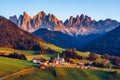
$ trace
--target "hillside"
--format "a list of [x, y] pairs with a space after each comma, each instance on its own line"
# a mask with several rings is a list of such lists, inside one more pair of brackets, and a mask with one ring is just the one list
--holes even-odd
[[86, 44], [99, 37], [105, 34], [94, 34], [82, 36], [80, 35], [76, 37], [71, 36], [67, 34], [63, 33], [59, 31], [51, 31], [45, 28], [41, 28], [32, 33], [34, 36], [44, 39], [45, 41], [60, 47], [65, 48], [74, 48], [79, 49], [79, 47], [84, 45], [85, 44]]
[[58, 31], [50, 31], [44, 28], [40, 29], [39, 29], [33, 33], [34, 35], [43, 39], [47, 42], [49, 42], [60, 47], [65, 48], [74, 48], [79, 46], [80, 44], [79, 45], [79, 40], [71, 36]]
[[[23, 69], [37, 66], [37, 64], [32, 63], [28, 61], [20, 60], [8, 58], [2, 57], [0, 57], [0, 65], [1, 63], [0, 70], [0, 77], [2, 77], [2, 76], [16, 72], [20, 70], [24, 70]], [[8, 67], [9, 65], [9, 69]]]
[[[2, 57], [0, 57], [0, 65], [1, 63], [0, 70], [0, 78], [4, 76], [9, 75], [16, 73], [18, 73], [12, 76], [7, 77], [3, 80], [34, 80], [32, 79], [39, 80], [62, 80], [60, 79], [65, 80], [74, 80], [74, 79], [78, 80], [82, 79], [80, 80], [108, 80], [108, 76], [109, 77], [113, 80], [116, 79], [114, 80], [119, 80], [120, 78], [120, 70], [116, 69], [109, 69], [101, 68], [91, 69], [87, 69], [71, 68], [65, 68], [55, 67], [51, 67], [44, 69], [39, 69], [39, 65], [28, 61], [14, 59]], [[111, 71], [117, 71], [118, 73], [114, 76]], [[8, 67], [9, 65], [9, 69]], [[31, 68], [32, 66], [32, 70]], [[29, 70], [26, 70], [27, 69]]]
[[103, 36], [95, 40], [84, 46], [79, 49], [82, 51], [89, 51], [99, 53], [107, 53], [111, 55], [116, 55], [120, 56], [120, 50], [119, 52], [120, 48], [119, 45], [120, 47], [120, 25], [119, 27], [109, 32]]
[[41, 42], [43, 42], [43, 40], [39, 38], [34, 37], [33, 35], [28, 32], [25, 31], [21, 29], [14, 23], [1, 16], [0, 17], [0, 47], [15, 48], [15, 49], [28, 50], [40, 50], [41, 47], [40, 46], [38, 43], [38, 41]]
[[[116, 77], [116, 80], [119, 80], [120, 79], [119, 74], [120, 76], [120, 70], [118, 69], [109, 69], [101, 68], [87, 69], [71, 68], [67, 68], [53, 67], [49, 67], [45, 69], [39, 69], [39, 64], [35, 64], [29, 61], [15, 59], [3, 57], [0, 57], [0, 65], [1, 63], [0, 70], [0, 78], [9, 75], [14, 74], [14, 75], [6, 77], [4, 80], [34, 80], [32, 79], [39, 80], [62, 80], [60, 79], [65, 80], [74, 80], [74, 79], [78, 80], [82, 79], [80, 80], [108, 80], [108, 76], [109, 77], [114, 80]], [[114, 76], [111, 71], [117, 71], [118, 73]], [[16, 74], [13, 73], [18, 73]], [[8, 67], [9, 65], [9, 69]], [[32, 70], [31, 68], [32, 66]], [[26, 70], [27, 69], [29, 70]]]
[[[40, 57], [40, 51], [28, 50], [20, 50], [9, 48], [0, 47], [0, 52], [6, 54], [4, 55], [8, 55], [8, 54], [16, 52], [20, 54], [24, 54], [26, 56], [27, 60], [31, 60], [35, 57]], [[44, 42], [39, 42], [39, 44], [45, 49], [49, 49], [47, 48], [54, 50], [56, 52], [60, 52], [64, 50], [64, 49], [59, 47], [52, 44], [51, 44]], [[58, 54], [55, 53], [51, 53], [53, 54], [43, 54], [44, 58], [48, 59], [52, 56], [56, 56]], [[81, 52], [78, 52], [78, 54], [83, 55], [87, 55], [89, 54], [85, 54]], [[50, 52], [49, 51], [49, 53], [50, 53]]]

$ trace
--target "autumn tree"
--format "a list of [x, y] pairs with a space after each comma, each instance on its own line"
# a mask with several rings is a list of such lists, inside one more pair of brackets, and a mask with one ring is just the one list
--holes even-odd
[[95, 53], [90, 53], [89, 56], [90, 61], [91, 60], [95, 60], [98, 59], [98, 55]]
[[101, 58], [108, 60], [110, 59], [110, 56], [108, 54], [104, 54], [100, 56], [102, 57]]

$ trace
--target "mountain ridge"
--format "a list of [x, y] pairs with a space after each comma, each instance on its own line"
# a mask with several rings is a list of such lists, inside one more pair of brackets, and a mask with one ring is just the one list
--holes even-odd
[[115, 20], [113, 20], [109, 19], [96, 21], [91, 19], [92, 18], [86, 15], [82, 14], [80, 16], [78, 15], [75, 17], [71, 16], [70, 18], [65, 20], [64, 22], [60, 20], [55, 16], [52, 14], [48, 14], [48, 15], [43, 11], [40, 12], [32, 18], [25, 12], [24, 11], [23, 15], [20, 15], [18, 19], [16, 16], [11, 17], [13, 16], [11, 16], [9, 19], [15, 23], [21, 28], [27, 31], [32, 32], [33, 32], [39, 29], [40, 28], [47, 28], [48, 30], [55, 31], [60, 31], [66, 34], [68, 34], [72, 36], [84, 35], [97, 34], [105, 33], [117, 27], [120, 23]]
[[51, 31], [45, 28], [40, 28], [42, 29], [39, 29], [32, 33], [37, 37], [39, 37], [45, 40], [45, 41], [53, 44], [63, 48], [75, 48], [76, 46], [76, 48], [81, 45], [79, 43], [78, 44], [79, 40], [67, 34], [65, 34], [59, 31]]

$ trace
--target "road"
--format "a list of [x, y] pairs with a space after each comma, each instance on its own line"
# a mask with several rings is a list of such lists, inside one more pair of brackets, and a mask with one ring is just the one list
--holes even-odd
[[34, 69], [33, 66], [32, 68], [24, 69], [20, 71], [14, 73], [1, 77], [0, 76], [0, 80], [2, 80], [8, 78], [8, 77], [16, 75], [21, 73], [22, 72]]

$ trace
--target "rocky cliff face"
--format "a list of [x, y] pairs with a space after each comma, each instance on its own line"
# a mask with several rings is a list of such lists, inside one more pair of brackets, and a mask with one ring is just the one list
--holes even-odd
[[25, 12], [24, 12], [22, 16], [21, 14], [17, 20], [17, 17], [16, 16], [10, 17], [10, 20], [17, 24], [18, 26], [27, 31], [32, 32], [33, 32], [39, 29], [40, 28], [47, 28], [48, 30], [55, 31], [60, 31], [62, 32], [73, 36], [84, 35], [96, 34], [105, 33], [115, 28], [119, 25], [119, 22], [118, 22], [114, 20], [109, 19], [97, 21], [91, 19], [90, 17], [83, 14], [79, 16], [78, 14], [76, 17], [71, 16], [69, 19], [65, 20], [65, 22], [64, 23], [57, 18], [57, 17], [52, 14], [48, 14], [48, 15], [44, 12], [42, 11], [37, 14], [37, 15], [32, 18]]
[[17, 16], [15, 15], [8, 18], [16, 24], [18, 24]]
[[32, 18], [31, 18], [25, 11], [22, 16], [21, 14], [19, 18], [18, 19], [19, 20], [15, 20], [17, 19], [15, 16], [9, 18], [9, 19], [18, 25], [18, 26], [27, 31], [32, 32], [40, 28], [47, 28], [48, 30], [57, 31], [63, 31], [65, 27], [64, 26], [63, 22], [57, 19], [57, 17], [52, 14], [50, 14], [46, 15], [46, 13], [42, 11], [40, 12], [35, 16]]
[[69, 33], [72, 33], [74, 35], [82, 35], [97, 34], [104, 33], [109, 31], [115, 28], [119, 25], [119, 22], [118, 22], [114, 20], [109, 19], [97, 21], [93, 20], [89, 17], [83, 14], [80, 16], [77, 15], [76, 17], [72, 17], [72, 16], [64, 22], [64, 24], [69, 31]]

